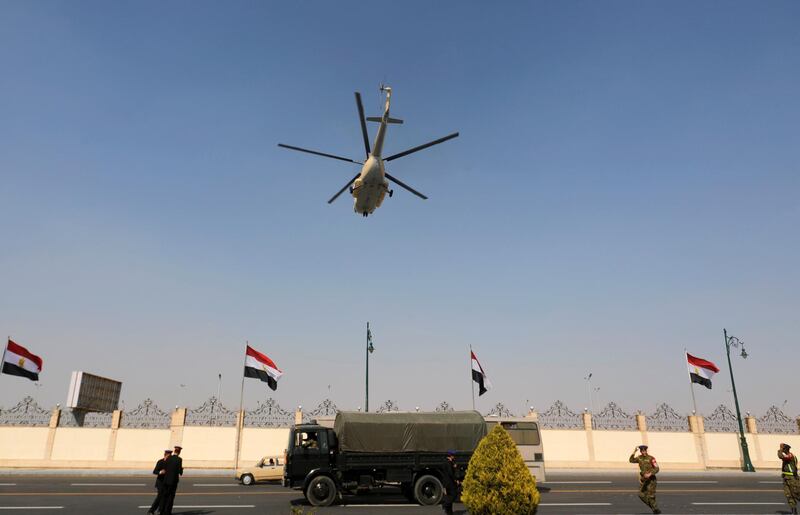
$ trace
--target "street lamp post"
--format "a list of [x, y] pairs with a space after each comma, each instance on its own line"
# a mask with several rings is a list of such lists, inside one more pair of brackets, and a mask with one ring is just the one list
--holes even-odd
[[366, 369], [365, 380], [365, 412], [369, 412], [369, 355], [374, 351], [374, 347], [372, 341], [372, 337], [371, 332], [369, 326], [369, 322], [367, 322], [367, 326], [366, 349], [365, 353], [366, 357], [366, 364], [365, 371]]
[[756, 472], [749, 456], [748, 445], [744, 433], [744, 429], [732, 369], [730, 353], [731, 346], [738, 348], [741, 346], [741, 356], [746, 359], [747, 357], [743, 342], [734, 336], [728, 336], [726, 329], [723, 329], [725, 342], [727, 359], [731, 378], [731, 382], [734, 398], [740, 438], [740, 443], [743, 461], [742, 470], [746, 472]]

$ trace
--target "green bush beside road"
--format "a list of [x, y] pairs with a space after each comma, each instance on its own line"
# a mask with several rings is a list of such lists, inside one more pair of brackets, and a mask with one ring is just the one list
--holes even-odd
[[498, 425], [479, 443], [470, 461], [463, 485], [462, 501], [472, 515], [528, 515], [536, 513], [540, 498], [535, 482], [515, 444], [505, 429]]

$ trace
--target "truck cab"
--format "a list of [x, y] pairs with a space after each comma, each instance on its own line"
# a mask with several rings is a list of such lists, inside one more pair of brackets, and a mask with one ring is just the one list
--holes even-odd
[[316, 424], [302, 424], [296, 426], [290, 433], [285, 460], [283, 484], [287, 487], [305, 486], [306, 481], [317, 473], [330, 471], [333, 463], [336, 439], [333, 430]]

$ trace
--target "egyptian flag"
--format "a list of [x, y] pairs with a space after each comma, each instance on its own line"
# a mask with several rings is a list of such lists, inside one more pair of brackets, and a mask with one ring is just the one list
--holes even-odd
[[472, 379], [479, 385], [479, 396], [480, 396], [487, 392], [492, 386], [487, 376], [474, 353], [471, 351], [471, 367]]
[[270, 358], [252, 348], [248, 345], [246, 349], [246, 355], [244, 373], [244, 377], [256, 378], [268, 383], [268, 385], [273, 391], [277, 389], [277, 382], [283, 373]]
[[28, 350], [14, 342], [9, 338], [3, 357], [2, 373], [12, 375], [25, 377], [33, 381], [38, 381], [39, 375], [41, 371], [43, 362], [41, 358], [29, 352]]
[[719, 372], [719, 369], [714, 363], [691, 355], [687, 353], [688, 370], [690, 377], [692, 383], [697, 383], [702, 385], [709, 389], [713, 388], [712, 387], [711, 379], [713, 375]]

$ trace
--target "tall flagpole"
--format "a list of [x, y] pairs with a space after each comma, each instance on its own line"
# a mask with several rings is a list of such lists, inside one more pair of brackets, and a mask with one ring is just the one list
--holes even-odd
[[[247, 353], [246, 351], [243, 363], [241, 388], [240, 399], [240, 405], [237, 420], [237, 427], [236, 448], [235, 452], [234, 475], [236, 475], [236, 470], [238, 469], [242, 430], [244, 422], [243, 402], [244, 380], [245, 379], [244, 368], [246, 367]], [[246, 350], [249, 345], [249, 341], [246, 341]]]
[[688, 352], [685, 347], [685, 362], [687, 366], [687, 374], [689, 378], [690, 388], [693, 404], [693, 415], [697, 415], [697, 409], [695, 396], [694, 392], [693, 383], [691, 378], [691, 374], [688, 369]]
[[475, 382], [472, 377], [472, 369], [473, 371], [472, 364], [472, 348], [470, 343], [470, 351], [469, 362], [470, 374], [469, 374], [471, 386], [472, 394], [472, 406], [473, 412], [475, 409], [475, 395], [474, 388]]

